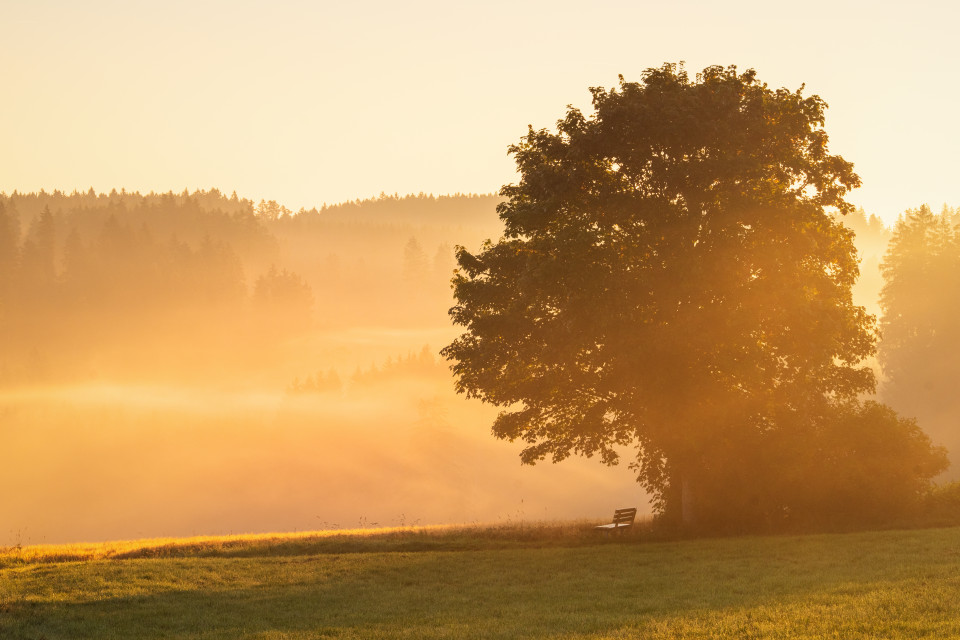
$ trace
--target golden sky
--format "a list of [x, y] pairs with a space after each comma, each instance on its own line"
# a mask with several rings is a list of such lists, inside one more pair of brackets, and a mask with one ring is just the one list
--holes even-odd
[[960, 204], [957, 152], [960, 145], [955, 37], [960, 10], [951, 2], [886, 3], [845, 1], [786, 3], [739, 0], [732, 2], [491, 2], [467, 4], [446, 1], [368, 2], [247, 1], [5, 0], [0, 7], [0, 141], [0, 191], [129, 189], [165, 191], [214, 187], [254, 199], [274, 199], [294, 209], [390, 193], [492, 192], [515, 179], [514, 165], [505, 150], [532, 126], [551, 128], [567, 104], [588, 107], [588, 86], [614, 86], [618, 74], [637, 81], [645, 68], [684, 59], [691, 73], [711, 64], [753, 67], [768, 84], [820, 94], [829, 104], [827, 126], [833, 151], [854, 162], [864, 184], [852, 200], [891, 221], [908, 206]]

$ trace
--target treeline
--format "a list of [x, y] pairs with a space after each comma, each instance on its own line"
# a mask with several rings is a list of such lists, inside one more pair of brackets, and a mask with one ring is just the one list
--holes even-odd
[[[927, 204], [904, 212], [891, 229], [875, 217], [859, 211], [845, 217], [842, 222], [856, 233], [856, 243], [861, 256], [860, 277], [854, 289], [854, 299], [877, 315], [881, 334], [877, 356], [879, 371], [879, 398], [905, 416], [915, 419], [935, 443], [945, 445], [955, 458], [960, 454], [960, 323], [956, 322], [960, 314], [960, 207], [944, 206], [936, 213]], [[960, 477], [960, 468], [955, 464], [949, 476]]]
[[[854, 288], [855, 301], [877, 315], [880, 332], [877, 354], [878, 398], [908, 419], [915, 419], [935, 444], [946, 446], [953, 463], [945, 477], [960, 479], [960, 465], [956, 464], [960, 451], [960, 325], [956, 322], [960, 309], [960, 208], [944, 205], [936, 214], [927, 204], [904, 212], [891, 229], [874, 216], [866, 216], [862, 210], [849, 215], [843, 221], [856, 235], [856, 243], [861, 256], [860, 277]], [[960, 496], [960, 487], [951, 487], [952, 492]]]
[[297, 211], [294, 216], [292, 211], [274, 201], [262, 202], [257, 206], [257, 214], [265, 220], [283, 220], [284, 224], [302, 228], [317, 225], [327, 226], [341, 224], [352, 226], [362, 223], [368, 225], [383, 225], [393, 228], [408, 223], [419, 225], [428, 224], [454, 227], [489, 224], [491, 214], [490, 204], [499, 201], [499, 196], [458, 193], [438, 196], [421, 193], [415, 195], [381, 194], [377, 198], [357, 200]]
[[[268, 268], [278, 257], [277, 242], [249, 210], [205, 209], [200, 200], [169, 195], [152, 198], [92, 200], [86, 193], [76, 195], [76, 206], [52, 210], [48, 204], [22, 224], [18, 197], [0, 199], [0, 379], [6, 384], [95, 377], [150, 369], [154, 375], [169, 369], [202, 371], [205, 362], [222, 362], [238, 340], [257, 343], [282, 338], [292, 327], [309, 323], [311, 296], [308, 286], [295, 274]], [[30, 211], [38, 198], [26, 198], [25, 210]]]
[[400, 383], [421, 380], [444, 382], [449, 380], [450, 372], [446, 362], [438, 358], [430, 346], [426, 345], [418, 352], [410, 352], [402, 356], [388, 358], [380, 365], [372, 364], [367, 368], [357, 367], [349, 379], [344, 380], [335, 368], [306, 375], [303, 379], [297, 376], [287, 389], [289, 395], [338, 393], [347, 388], [370, 387], [385, 383]]
[[0, 194], [0, 384], [17, 384], [106, 377], [137, 372], [153, 376], [190, 374], [207, 375], [212, 371], [263, 367], [271, 358], [282, 358], [276, 346], [296, 341], [313, 329], [384, 324], [445, 323], [453, 261], [452, 236], [489, 234], [489, 223], [471, 228], [481, 206], [493, 212], [495, 196], [434, 197], [430, 196], [388, 196], [293, 214], [273, 201], [256, 203], [213, 190], [179, 194], [93, 193]]
[[945, 207], [936, 214], [927, 205], [904, 213], [896, 223], [882, 265], [884, 282], [880, 297], [882, 338], [878, 353], [883, 375], [880, 391], [885, 401], [905, 415], [915, 417], [934, 440], [947, 446], [956, 455], [960, 454], [960, 308], [960, 208]]
[[449, 283], [455, 266], [454, 244], [472, 245], [499, 235], [502, 227], [494, 211], [501, 197], [493, 195], [458, 195], [437, 197], [420, 194], [402, 197], [382, 195], [378, 198], [292, 212], [275, 203], [260, 203], [256, 208], [257, 216], [277, 239], [286, 267], [305, 276], [319, 299], [336, 306], [326, 318], [328, 324], [343, 327], [386, 325], [401, 327], [450, 325], [446, 312], [453, 303]]
[[[937, 214], [927, 204], [904, 212], [891, 229], [874, 216], [868, 216], [861, 210], [844, 217], [843, 223], [856, 233], [856, 243], [861, 257], [860, 276], [853, 290], [855, 301], [877, 315], [880, 332], [877, 354], [878, 398], [908, 419], [914, 419], [934, 443], [947, 447], [953, 464], [946, 477], [960, 479], [960, 465], [956, 464], [960, 451], [960, 325], [956, 322], [960, 309], [960, 208], [944, 205]], [[952, 491], [960, 496], [960, 487], [952, 487]]]

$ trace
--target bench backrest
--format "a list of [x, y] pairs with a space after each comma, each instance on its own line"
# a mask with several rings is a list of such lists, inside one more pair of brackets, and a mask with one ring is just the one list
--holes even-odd
[[638, 509], [635, 508], [616, 509], [613, 518], [613, 524], [621, 525], [622, 524], [633, 524]]

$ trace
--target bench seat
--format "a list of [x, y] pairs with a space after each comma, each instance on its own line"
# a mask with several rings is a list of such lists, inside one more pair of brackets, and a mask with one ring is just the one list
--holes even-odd
[[637, 508], [616, 509], [611, 523], [596, 526], [594, 529], [607, 532], [625, 529], [633, 525], [636, 516]]

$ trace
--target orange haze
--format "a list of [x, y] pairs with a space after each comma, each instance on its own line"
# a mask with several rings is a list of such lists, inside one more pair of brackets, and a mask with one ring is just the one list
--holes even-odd
[[518, 457], [520, 446], [495, 440], [489, 433], [495, 410], [455, 394], [448, 366], [435, 354], [457, 334], [448, 319], [454, 243], [473, 245], [498, 233], [494, 196], [386, 198], [293, 216], [274, 203], [255, 204], [209, 192], [145, 197], [138, 194], [49, 194], [0, 198], [17, 262], [0, 262], [0, 421], [6, 455], [0, 470], [0, 545], [349, 527], [606, 517], [618, 506], [647, 507], [647, 499], [625, 464], [610, 469], [591, 459], [522, 467]]

